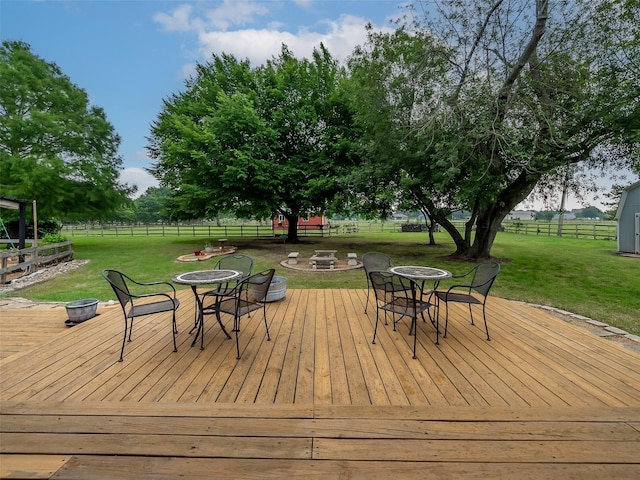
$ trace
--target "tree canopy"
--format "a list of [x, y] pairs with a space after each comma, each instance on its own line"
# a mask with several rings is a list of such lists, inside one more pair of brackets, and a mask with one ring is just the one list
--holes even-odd
[[[566, 168], [577, 164], [618, 168], [623, 166], [637, 168], [640, 114], [637, 96], [640, 89], [638, 45], [638, 2], [591, 1], [501, 0], [443, 1], [436, 4], [418, 1], [412, 8], [415, 22], [392, 34], [369, 33], [368, 43], [356, 50], [350, 60], [357, 122], [363, 127], [368, 164], [363, 170], [371, 175], [355, 175], [360, 190], [369, 192], [363, 206], [378, 210], [402, 201], [410, 201], [443, 226], [457, 244], [457, 255], [473, 258], [488, 258], [501, 220], [541, 182], [566, 177]], [[451, 211], [462, 209], [472, 212], [465, 232], [460, 232], [449, 222]]]
[[75, 220], [103, 218], [126, 201], [131, 189], [117, 182], [122, 161], [117, 152], [120, 140], [102, 109], [91, 104], [85, 91], [73, 84], [54, 63], [49, 63], [33, 54], [26, 43], [5, 40], [0, 49], [0, 161], [0, 186], [4, 195], [37, 201], [39, 216]]
[[341, 179], [356, 161], [352, 146], [355, 135], [350, 112], [340, 86], [344, 72], [323, 46], [314, 51], [312, 59], [297, 59], [284, 45], [280, 54], [260, 67], [252, 68], [248, 61], [240, 61], [230, 55], [214, 55], [211, 61], [198, 65], [196, 75], [186, 82], [186, 91], [174, 94], [164, 101], [163, 108], [152, 127], [148, 150], [156, 162], [150, 171], [174, 192], [169, 203], [173, 218], [211, 218], [230, 213], [240, 218], [268, 219], [280, 212], [288, 219], [290, 241], [296, 241], [298, 217], [324, 213], [342, 188]]

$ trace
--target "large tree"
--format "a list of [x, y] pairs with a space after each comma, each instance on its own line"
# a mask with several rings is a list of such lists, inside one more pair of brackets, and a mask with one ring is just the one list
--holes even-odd
[[5, 40], [0, 49], [0, 186], [3, 195], [37, 201], [39, 216], [78, 220], [104, 218], [124, 202], [131, 190], [117, 181], [122, 161], [117, 152], [120, 139], [101, 108], [91, 105], [86, 92], [72, 83], [54, 63], [49, 63], [33, 54], [26, 43]]
[[[568, 166], [577, 164], [627, 166], [637, 162], [640, 78], [638, 74], [638, 2], [567, 0], [551, 4], [546, 0], [444, 0], [438, 3], [421, 2], [414, 6], [415, 23], [406, 27], [407, 35], [370, 35], [368, 43], [353, 54], [350, 66], [361, 85], [356, 91], [365, 92], [379, 79], [359, 72], [386, 68], [392, 76], [411, 71], [429, 86], [411, 107], [411, 122], [406, 122], [406, 110], [400, 109], [394, 81], [383, 82], [383, 93], [373, 105], [364, 97], [356, 98], [360, 119], [371, 125], [389, 125], [404, 141], [395, 143], [402, 159], [390, 178], [407, 186], [404, 190], [415, 196], [416, 204], [427, 207], [431, 217], [441, 224], [457, 244], [456, 254], [472, 258], [488, 258], [501, 221], [542, 180], [564, 175]], [[374, 166], [387, 165], [392, 157], [392, 147], [375, 150], [389, 141], [389, 133], [384, 130], [367, 140]], [[459, 232], [448, 219], [452, 209], [464, 209], [473, 213], [464, 232]], [[424, 55], [388, 54], [392, 51], [412, 50], [415, 38], [423, 38]], [[433, 75], [433, 62], [447, 67], [442, 75]]]
[[351, 145], [354, 132], [350, 113], [340, 85], [344, 72], [323, 46], [315, 50], [311, 59], [297, 59], [284, 45], [279, 56], [256, 68], [229, 55], [214, 55], [212, 61], [197, 66], [197, 74], [186, 83], [186, 90], [165, 100], [163, 108], [152, 127], [148, 150], [156, 162], [150, 170], [162, 183], [175, 191], [170, 203], [173, 218], [212, 218], [230, 212], [240, 218], [268, 219], [281, 212], [287, 219], [289, 226], [288, 236], [290, 241], [297, 241], [297, 223], [300, 216], [324, 213], [342, 188], [340, 180], [353, 161]]

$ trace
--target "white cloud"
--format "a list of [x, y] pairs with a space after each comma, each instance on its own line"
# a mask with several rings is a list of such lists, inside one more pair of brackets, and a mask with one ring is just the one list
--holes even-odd
[[198, 27], [197, 23], [192, 23], [190, 18], [192, 10], [192, 5], [181, 5], [176, 8], [169, 14], [161, 12], [155, 14], [153, 18], [156, 22], [160, 23], [166, 31], [173, 32], [185, 32], [190, 31]]
[[268, 14], [269, 10], [265, 3], [259, 2], [232, 0], [225, 0], [220, 6], [206, 13], [207, 22], [207, 26], [220, 29], [225, 30], [231, 25], [245, 25], [253, 22], [256, 16], [263, 16]]
[[[262, 17], [270, 14], [269, 8], [292, 7], [277, 1], [269, 3], [250, 1], [226, 0], [215, 8], [206, 10], [199, 8], [203, 4], [181, 5], [168, 13], [157, 13], [153, 18], [168, 32], [191, 32], [195, 34], [198, 42], [197, 57], [201, 60], [208, 60], [212, 54], [228, 53], [239, 59], [249, 59], [254, 66], [261, 64], [279, 54], [283, 43], [297, 56], [309, 58], [322, 41], [334, 58], [343, 62], [356, 46], [365, 42], [368, 19], [351, 15], [342, 15], [334, 20], [327, 19], [318, 21], [311, 26], [299, 26], [295, 32], [284, 30], [282, 22], [266, 19], [263, 23], [264, 27], [254, 28], [237, 28], [254, 24]], [[313, 3], [309, 0], [298, 0], [293, 3], [299, 8], [311, 8]], [[184, 79], [194, 71], [192, 65], [185, 65], [183, 69]], [[377, 30], [392, 31], [392, 27], [378, 27]]]
[[294, 3], [300, 7], [303, 8], [309, 8], [312, 6], [313, 2], [313, 0], [294, 0]]
[[187, 63], [182, 66], [181, 72], [181, 76], [180, 78], [186, 79], [196, 75], [196, 63]]
[[156, 22], [162, 25], [165, 30], [171, 32], [200, 32], [210, 29], [226, 30], [232, 25], [244, 25], [254, 22], [257, 17], [269, 14], [269, 9], [264, 2], [256, 2], [240, 0], [224, 0], [218, 7], [200, 12], [194, 12], [193, 5], [183, 4], [173, 9], [170, 13], [158, 12], [152, 17]]
[[144, 169], [136, 167], [129, 167], [121, 171], [119, 178], [120, 182], [130, 185], [136, 185], [138, 188], [137, 192], [133, 195], [133, 198], [137, 198], [143, 194], [149, 187], [159, 187], [159, 181]]
[[260, 64], [280, 53], [282, 44], [286, 44], [296, 56], [309, 58], [316, 47], [322, 42], [335, 59], [343, 61], [350, 55], [356, 45], [364, 43], [366, 36], [365, 27], [368, 21], [364, 18], [347, 15], [341, 15], [337, 21], [326, 21], [319, 23], [323, 28], [323, 32], [313, 31], [307, 28], [300, 29], [296, 34], [274, 28], [266, 29], [247, 29], [231, 31], [214, 31], [202, 32], [198, 37], [202, 57], [207, 58], [213, 53], [219, 54], [224, 53], [231, 54], [240, 59], [248, 58], [254, 66]]

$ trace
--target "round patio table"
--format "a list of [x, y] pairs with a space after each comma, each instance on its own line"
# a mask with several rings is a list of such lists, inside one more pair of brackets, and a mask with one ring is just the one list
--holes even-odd
[[[197, 286], [202, 285], [222, 284], [235, 281], [241, 278], [243, 274], [239, 271], [222, 269], [214, 269], [210, 270], [202, 270], [183, 273], [172, 278], [173, 283], [189, 285], [193, 291], [198, 311], [197, 323], [193, 328], [197, 330], [191, 346], [194, 346], [199, 336], [201, 341], [201, 349], [204, 349], [204, 322], [203, 303], [204, 299], [197, 293]], [[222, 330], [228, 338], [231, 338], [221, 321], [220, 317], [217, 316], [218, 322]]]
[[[396, 266], [389, 269], [390, 272], [400, 275], [413, 280], [419, 282], [422, 296], [428, 295], [428, 303], [436, 309], [436, 319], [432, 315], [430, 309], [426, 310], [432, 324], [436, 330], [436, 344], [438, 344], [439, 330], [437, 308], [432, 302], [432, 298], [438, 286], [440, 281], [452, 277], [452, 273], [446, 270], [424, 266]], [[425, 292], [424, 285], [428, 281], [434, 281], [433, 288]]]
[[452, 274], [448, 271], [432, 267], [422, 266], [398, 266], [390, 268], [391, 272], [414, 280], [425, 281], [433, 281], [438, 282], [444, 279], [451, 278]]

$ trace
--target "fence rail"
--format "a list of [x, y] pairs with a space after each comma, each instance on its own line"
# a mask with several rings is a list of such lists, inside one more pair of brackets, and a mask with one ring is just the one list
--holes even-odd
[[47, 244], [36, 247], [30, 247], [22, 249], [13, 249], [6, 251], [0, 252], [0, 284], [6, 283], [6, 279], [8, 274], [18, 271], [30, 272], [36, 270], [40, 266], [73, 257], [73, 241], [66, 241], [52, 244]]
[[[265, 237], [280, 237], [288, 232], [284, 229], [273, 228], [270, 224], [239, 224], [219, 225], [193, 222], [195, 223], [148, 224], [71, 224], [63, 227], [63, 232], [71, 237], [150, 236], [181, 236], [215, 238], [244, 237], [254, 238]], [[300, 237], [326, 237], [356, 233], [390, 233], [408, 231], [419, 231], [420, 229], [406, 227], [420, 224], [414, 221], [371, 222], [367, 221], [332, 221], [330, 225], [320, 228], [316, 226], [305, 227], [304, 225], [299, 226], [298, 233]], [[585, 238], [599, 240], [617, 240], [616, 222], [607, 223], [587, 221], [565, 221], [562, 227], [561, 236], [576, 238]], [[516, 234], [558, 236], [558, 222], [514, 221], [503, 221], [502, 231]], [[465, 226], [465, 220], [453, 220], [452, 224], [462, 232]]]
[[[270, 225], [254, 224], [243, 224], [217, 225], [202, 223], [174, 223], [170, 224], [73, 224], [64, 226], [62, 232], [72, 237], [147, 236], [181, 236], [214, 238], [243, 237], [257, 238], [262, 237], [277, 237], [288, 234], [286, 229], [274, 228]], [[354, 222], [349, 223], [328, 225], [320, 227], [300, 225], [298, 229], [298, 235], [302, 237], [328, 237], [341, 234], [359, 232], [359, 226]], [[394, 231], [395, 226], [386, 225], [386, 232]], [[385, 231], [383, 226], [381, 230], [378, 226], [377, 231]], [[370, 231], [370, 228], [363, 231]]]
[[599, 223], [586, 221], [582, 222], [578, 221], [565, 221], [562, 226], [560, 235], [558, 235], [558, 222], [545, 223], [537, 222], [505, 221], [502, 225], [503, 231], [511, 233], [530, 235], [535, 235], [558, 236], [599, 240], [617, 240], [617, 227], [615, 222], [605, 223]]

